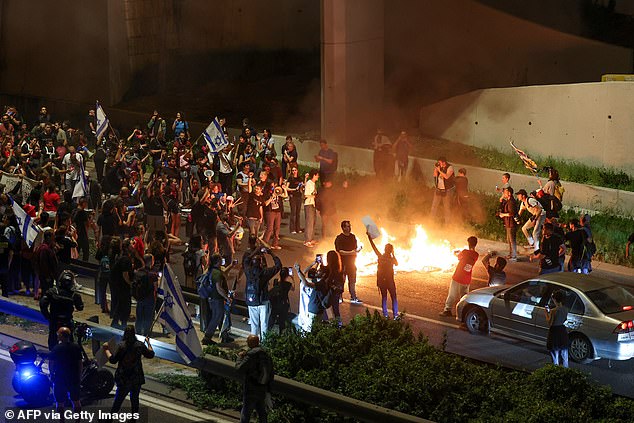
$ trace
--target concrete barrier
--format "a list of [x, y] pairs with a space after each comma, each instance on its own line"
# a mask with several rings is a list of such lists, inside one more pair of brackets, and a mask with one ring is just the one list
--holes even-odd
[[[562, 185], [565, 189], [563, 206], [593, 212], [608, 212], [634, 218], [634, 192], [620, 190], [562, 181]], [[339, 145], [330, 145], [332, 149], [338, 153], [339, 166], [338, 171], [343, 172], [356, 172], [363, 175], [374, 174], [373, 163], [373, 150]], [[462, 167], [467, 169], [470, 190], [486, 193], [495, 194], [495, 186], [501, 184], [501, 176], [504, 171], [476, 167], [452, 162], [455, 171]], [[433, 186], [433, 168], [436, 160], [416, 157], [410, 157], [409, 162], [408, 173], [414, 169], [422, 175], [422, 181], [428, 186]], [[299, 161], [302, 165], [318, 166], [314, 159], [320, 147], [318, 142], [307, 140], [296, 142]], [[536, 177], [528, 175], [511, 173], [511, 184], [516, 191], [523, 188], [529, 191], [539, 188]], [[276, 136], [276, 140], [283, 142], [284, 137]], [[545, 183], [546, 179], [541, 179]]]

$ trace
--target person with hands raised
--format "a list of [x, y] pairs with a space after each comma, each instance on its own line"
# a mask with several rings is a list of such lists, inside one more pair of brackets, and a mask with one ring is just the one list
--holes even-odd
[[377, 286], [382, 298], [382, 312], [384, 317], [389, 318], [387, 306], [387, 297], [388, 291], [392, 302], [392, 310], [394, 320], [399, 320], [398, 303], [395, 283], [394, 278], [394, 266], [398, 266], [398, 262], [394, 254], [394, 246], [388, 242], [385, 246], [383, 255], [377, 248], [369, 232], [366, 232], [371, 246], [378, 259], [377, 268]]

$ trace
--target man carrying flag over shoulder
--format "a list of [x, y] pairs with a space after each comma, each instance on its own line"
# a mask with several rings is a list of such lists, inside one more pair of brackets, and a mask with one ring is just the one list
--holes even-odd
[[185, 301], [183, 297], [182, 290], [177, 278], [169, 265], [165, 264], [160, 284], [159, 294], [163, 295], [163, 304], [159, 312], [158, 319], [175, 337], [177, 351], [183, 360], [188, 364], [195, 360], [202, 354], [202, 347]]

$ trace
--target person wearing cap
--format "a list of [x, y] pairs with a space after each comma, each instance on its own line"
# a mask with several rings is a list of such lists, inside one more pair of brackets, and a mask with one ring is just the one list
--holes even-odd
[[452, 211], [452, 205], [454, 204], [455, 184], [455, 178], [453, 166], [447, 162], [446, 157], [441, 156], [435, 164], [434, 171], [435, 191], [430, 214], [436, 218], [438, 206], [443, 202], [444, 212], [444, 223], [447, 224], [451, 221]]
[[[538, 200], [532, 196], [529, 197], [525, 189], [521, 189], [517, 192], [517, 196], [521, 203], [518, 216], [525, 210], [531, 214], [531, 218], [522, 226], [522, 231], [528, 242], [528, 248], [539, 249], [540, 241], [542, 234], [542, 229], [546, 218], [546, 214], [542, 206]], [[531, 227], [533, 229], [531, 237], [528, 231]]]
[[40, 309], [42, 314], [49, 322], [49, 331], [48, 344], [49, 350], [53, 349], [57, 343], [57, 332], [59, 328], [64, 327], [73, 328], [73, 314], [74, 310], [81, 311], [85, 308], [81, 295], [77, 292], [73, 291], [75, 280], [74, 274], [68, 270], [64, 270], [61, 274], [58, 280], [58, 285], [51, 288], [46, 291], [40, 300]]
[[58, 342], [51, 350], [48, 356], [50, 372], [56, 406], [56, 411], [63, 417], [66, 406], [67, 400], [70, 400], [74, 413], [79, 413], [81, 409], [80, 395], [80, 391], [83, 357], [81, 347], [72, 341], [72, 333], [69, 327], [63, 326], [56, 331], [56, 335]]

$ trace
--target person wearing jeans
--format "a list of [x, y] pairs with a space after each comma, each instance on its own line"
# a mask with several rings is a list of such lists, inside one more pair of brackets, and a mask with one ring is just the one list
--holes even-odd
[[509, 252], [508, 259], [513, 262], [517, 261], [517, 244], [516, 240], [517, 234], [517, 222], [516, 224], [517, 209], [516, 202], [513, 196], [513, 188], [509, 187], [503, 190], [503, 197], [501, 207], [501, 211], [498, 216], [503, 219], [506, 232], [506, 236], [509, 247]]
[[304, 195], [304, 206], [306, 223], [304, 236], [305, 240], [304, 245], [308, 247], [313, 247], [316, 243], [314, 239], [314, 231], [316, 216], [315, 200], [317, 192], [316, 187], [316, 183], [319, 178], [319, 173], [316, 169], [312, 169], [306, 176]]
[[269, 291], [268, 286], [270, 279], [280, 272], [282, 265], [280, 259], [269, 250], [264, 248], [264, 252], [270, 254], [274, 261], [274, 266], [270, 267], [265, 267], [266, 263], [262, 250], [257, 249], [253, 251], [246, 253], [243, 258], [243, 267], [246, 279], [245, 297], [248, 308], [249, 314], [251, 334], [256, 335], [263, 339], [266, 334], [268, 327], [268, 322], [271, 310], [269, 298]]
[[286, 187], [289, 197], [290, 210], [289, 223], [289, 230], [291, 234], [302, 232], [300, 222], [300, 216], [302, 204], [303, 202], [301, 190], [303, 186], [302, 181], [298, 178], [299, 170], [297, 167], [292, 167], [291, 172], [290, 170], [291, 176], [287, 179]]

